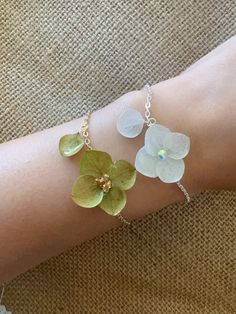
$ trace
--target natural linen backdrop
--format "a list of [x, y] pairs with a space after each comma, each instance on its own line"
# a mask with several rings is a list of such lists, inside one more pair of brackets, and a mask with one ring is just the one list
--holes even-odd
[[[94, 110], [108, 103], [128, 91], [140, 88], [148, 82], [152, 84], [177, 74], [189, 65], [235, 33], [236, 9], [234, 0], [176, 0], [172, 1], [162, 0], [99, 1], [53, 0], [9, 0], [1, 3], [0, 12], [2, 20], [0, 42], [1, 46], [0, 141], [5, 141], [65, 122], [84, 114], [89, 109]], [[60, 255], [18, 277], [7, 286], [4, 302], [15, 314], [70, 313], [236, 313], [236, 268], [235, 264], [236, 192], [205, 192], [188, 205], [172, 205], [135, 223], [134, 228], [144, 235], [140, 240], [128, 227], [121, 227]]]

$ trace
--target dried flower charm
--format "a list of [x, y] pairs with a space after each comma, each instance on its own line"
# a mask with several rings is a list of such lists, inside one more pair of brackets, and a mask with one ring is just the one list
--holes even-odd
[[107, 213], [114, 216], [119, 214], [126, 205], [126, 190], [132, 188], [136, 180], [136, 170], [131, 164], [124, 160], [119, 160], [113, 163], [110, 155], [106, 152], [94, 150], [87, 150], [81, 158], [80, 167], [80, 175], [74, 184], [72, 191], [72, 200], [78, 205], [87, 208], [98, 206]]
[[138, 152], [136, 156], [135, 164], [136, 170], [146, 176], [154, 178], [159, 177], [161, 181], [167, 183], [171, 183], [178, 182], [182, 177], [184, 173], [185, 165], [183, 159], [188, 153], [190, 148], [190, 141], [189, 137], [181, 133], [172, 132], [167, 128], [159, 124], [152, 124], [147, 130], [145, 136], [145, 145]]

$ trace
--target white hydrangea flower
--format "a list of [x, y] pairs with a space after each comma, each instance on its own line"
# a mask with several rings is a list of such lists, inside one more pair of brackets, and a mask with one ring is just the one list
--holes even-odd
[[12, 313], [6, 310], [5, 306], [1, 305], [0, 306], [0, 314], [12, 314]]
[[190, 141], [189, 137], [181, 133], [172, 132], [167, 128], [159, 124], [153, 124], [147, 129], [145, 136], [145, 145], [138, 152], [136, 156], [135, 165], [137, 171], [144, 175], [148, 177], [157, 178], [158, 176], [160, 180], [166, 183], [174, 183], [179, 181], [182, 177], [184, 173], [185, 165], [183, 159], [188, 153], [190, 148]]

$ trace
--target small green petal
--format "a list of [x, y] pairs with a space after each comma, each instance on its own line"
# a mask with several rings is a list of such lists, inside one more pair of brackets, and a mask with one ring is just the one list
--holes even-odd
[[80, 166], [80, 174], [83, 175], [91, 175], [96, 178], [98, 178], [108, 173], [112, 165], [112, 160], [109, 154], [105, 152], [94, 150], [89, 150], [84, 153], [81, 159]]
[[102, 201], [99, 205], [99, 207], [103, 209], [107, 214], [112, 215], [114, 216], [119, 214], [125, 206], [126, 204], [126, 194], [124, 191], [117, 187], [113, 187], [106, 195], [105, 193]]
[[81, 176], [80, 175], [74, 184], [72, 190], [72, 198], [75, 203], [81, 207], [90, 208], [97, 206], [102, 200], [103, 196], [103, 192], [98, 186], [93, 176], [85, 175]]
[[84, 141], [78, 132], [77, 134], [69, 134], [62, 137], [59, 142], [59, 148], [60, 154], [64, 157], [69, 157], [74, 155], [80, 151], [84, 145]]
[[132, 188], [135, 183], [136, 179], [136, 171], [134, 166], [128, 162], [124, 160], [120, 160], [115, 162], [111, 169], [109, 174], [110, 178], [112, 181], [113, 186], [117, 186], [123, 190], [127, 190], [131, 188]]

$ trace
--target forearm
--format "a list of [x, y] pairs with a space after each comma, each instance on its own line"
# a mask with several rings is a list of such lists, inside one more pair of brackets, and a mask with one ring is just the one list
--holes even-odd
[[[0, 281], [6, 281], [53, 255], [57, 254], [70, 247], [95, 236], [119, 224], [118, 219], [108, 215], [98, 208], [86, 209], [75, 205], [71, 199], [71, 187], [79, 173], [79, 161], [81, 153], [71, 158], [62, 158], [58, 152], [58, 141], [62, 135], [77, 132], [83, 119], [79, 119], [29, 136], [0, 145], [0, 171], [1, 175], [0, 190], [0, 219], [1, 223], [0, 234], [1, 241], [0, 250]], [[202, 163], [201, 158], [197, 158], [201, 140], [198, 135], [200, 127], [200, 117], [195, 115], [193, 94], [187, 89], [180, 89], [182, 82], [178, 78], [164, 82], [153, 87], [153, 103], [152, 112], [159, 122], [167, 126], [173, 131], [181, 132], [188, 135], [191, 139], [191, 148], [190, 153], [185, 160], [186, 170], [182, 181], [192, 195], [199, 193], [206, 187], [202, 174], [207, 166]], [[123, 96], [113, 103], [105, 108], [93, 113], [89, 125], [91, 142], [94, 148], [105, 151], [111, 154], [113, 160], [124, 159], [133, 163], [137, 151], [143, 144], [143, 135], [133, 140], [125, 139], [120, 136], [116, 129], [116, 119], [126, 106], [132, 107], [144, 113], [145, 91], [135, 91]], [[156, 179], [150, 179], [138, 174], [136, 185], [128, 193], [128, 202], [122, 214], [126, 219], [131, 220], [137, 218], [174, 202], [183, 200], [183, 196], [175, 184], [165, 184]]]

